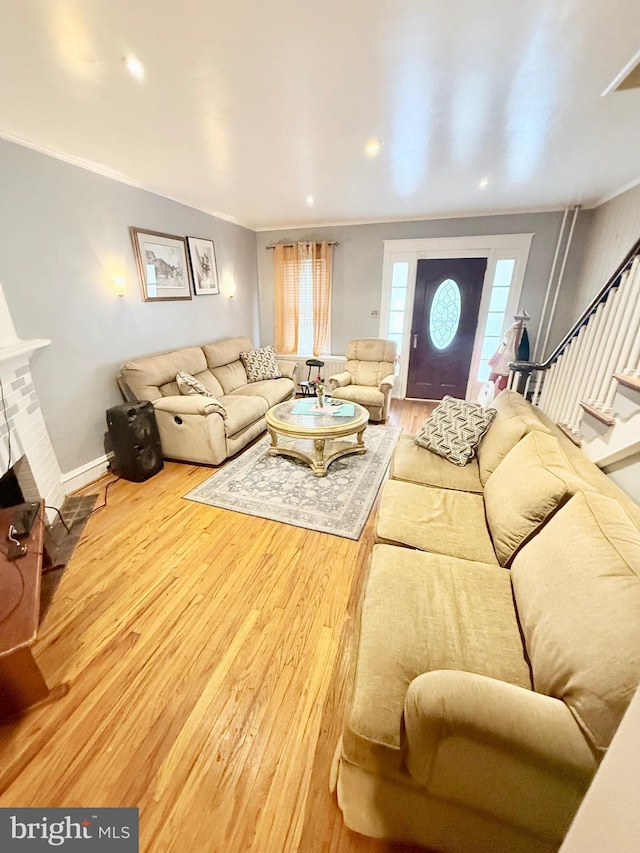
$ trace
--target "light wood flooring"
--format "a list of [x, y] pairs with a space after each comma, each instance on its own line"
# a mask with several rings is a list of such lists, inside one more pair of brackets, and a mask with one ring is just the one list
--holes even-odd
[[[139, 806], [141, 852], [330, 851], [365, 853], [407, 849], [359, 837], [346, 829], [328, 786], [331, 759], [341, 728], [353, 654], [352, 628], [366, 560], [372, 546], [372, 514], [359, 543], [182, 500], [183, 495], [212, 474], [211, 468], [169, 462], [161, 473], [141, 485], [120, 480], [109, 488], [107, 505], [90, 519], [41, 628], [35, 654], [50, 686], [68, 680], [69, 695], [0, 728], [0, 806]], [[414, 432], [430, 410], [429, 404], [394, 400], [389, 421]], [[108, 476], [85, 491], [103, 495]]]

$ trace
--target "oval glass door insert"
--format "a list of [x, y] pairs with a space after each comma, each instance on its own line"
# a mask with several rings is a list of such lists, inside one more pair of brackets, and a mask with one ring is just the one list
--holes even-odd
[[434, 294], [430, 310], [429, 333], [432, 344], [437, 349], [442, 350], [449, 346], [455, 338], [459, 325], [461, 310], [461, 293], [458, 285], [453, 279], [449, 278], [440, 283]]

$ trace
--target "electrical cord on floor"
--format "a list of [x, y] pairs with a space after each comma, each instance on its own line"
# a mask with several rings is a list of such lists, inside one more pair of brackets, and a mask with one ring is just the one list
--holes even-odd
[[71, 534], [71, 529], [67, 524], [64, 519], [60, 511], [57, 507], [45, 505], [45, 509], [53, 510], [58, 514], [59, 518], [67, 533], [67, 534]]
[[108, 498], [108, 491], [111, 485], [112, 485], [121, 479], [119, 476], [114, 479], [108, 482], [105, 487], [104, 498], [104, 503], [96, 507], [91, 511], [90, 515], [106, 507]]

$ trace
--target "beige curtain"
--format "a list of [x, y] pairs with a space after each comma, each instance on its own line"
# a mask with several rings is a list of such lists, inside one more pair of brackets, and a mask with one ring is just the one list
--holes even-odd
[[313, 320], [313, 354], [316, 358], [324, 352], [329, 326], [331, 298], [332, 272], [332, 261], [333, 247], [324, 242], [310, 244], [312, 255], [313, 285], [313, 303], [314, 307]]
[[291, 246], [276, 244], [274, 251], [274, 286], [275, 308], [275, 348], [277, 353], [286, 354], [296, 354], [298, 345], [299, 292], [297, 274], [292, 274], [297, 268], [297, 245]]
[[300, 296], [301, 280], [311, 275], [312, 289], [312, 318], [306, 317], [302, 321], [311, 321], [313, 330], [312, 354], [316, 357], [324, 352], [328, 334], [331, 299], [332, 267], [333, 247], [324, 242], [300, 242], [293, 245], [276, 244], [274, 251], [274, 284], [276, 329], [275, 338], [276, 351], [283, 354], [298, 354], [300, 318]]

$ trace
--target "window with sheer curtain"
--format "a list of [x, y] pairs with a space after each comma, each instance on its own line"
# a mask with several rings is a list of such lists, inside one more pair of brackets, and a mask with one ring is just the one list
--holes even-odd
[[318, 356], [330, 350], [329, 331], [332, 273], [332, 246], [325, 242], [300, 242], [295, 244], [276, 244], [274, 254], [275, 316], [276, 321], [275, 346], [278, 353]]

